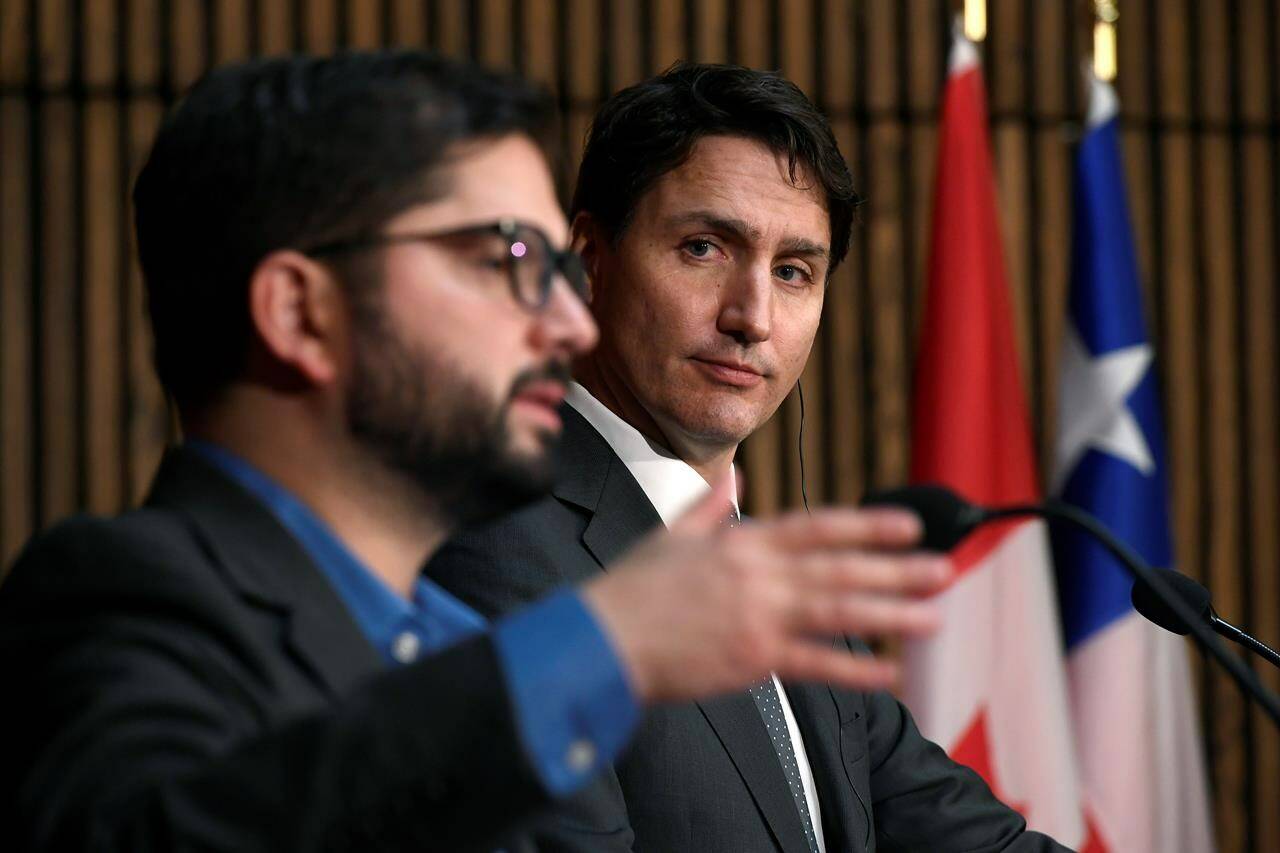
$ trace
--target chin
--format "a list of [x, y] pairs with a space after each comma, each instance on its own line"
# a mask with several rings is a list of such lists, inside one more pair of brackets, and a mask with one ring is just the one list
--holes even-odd
[[700, 400], [684, 401], [673, 413], [673, 419], [684, 432], [704, 440], [728, 445], [740, 443], [752, 434], [768, 417], [761, 417], [759, 407], [750, 405], [738, 399], [724, 401], [719, 394]]

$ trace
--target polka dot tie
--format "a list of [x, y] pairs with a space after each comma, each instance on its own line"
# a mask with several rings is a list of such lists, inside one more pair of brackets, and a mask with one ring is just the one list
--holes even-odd
[[796, 756], [787, 726], [778, 692], [774, 682], [770, 680], [752, 687], [748, 691], [756, 703], [781, 764], [796, 807], [800, 815], [810, 853], [818, 853], [818, 847]]
[[[796, 807], [799, 813], [810, 853], [819, 853], [817, 842], [793, 744], [787, 726], [778, 691], [772, 679], [750, 688], [749, 692], [757, 706], [779, 759]], [[736, 509], [728, 515], [722, 524], [728, 527], [737, 527], [742, 523]]]

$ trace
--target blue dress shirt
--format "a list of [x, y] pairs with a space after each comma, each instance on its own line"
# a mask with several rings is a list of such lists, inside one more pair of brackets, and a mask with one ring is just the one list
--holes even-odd
[[606, 636], [576, 593], [564, 591], [489, 624], [480, 614], [426, 578], [418, 578], [410, 601], [397, 594], [359, 560], [320, 518], [287, 490], [239, 456], [210, 442], [191, 440], [186, 444], [261, 501], [297, 540], [331, 584], [373, 646], [381, 652], [390, 666], [404, 665], [472, 635], [491, 629], [524, 747], [547, 789], [557, 796], [572, 793], [619, 753], [637, 724], [640, 710], [620, 663]]

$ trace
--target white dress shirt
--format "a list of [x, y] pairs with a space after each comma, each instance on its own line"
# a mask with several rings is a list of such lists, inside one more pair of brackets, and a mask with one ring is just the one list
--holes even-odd
[[[573, 382], [569, 387], [566, 400], [605, 440], [628, 469], [667, 527], [710, 489], [709, 484], [690, 466], [667, 450], [652, 442], [595, 398], [580, 384]], [[821, 816], [814, 778], [798, 725], [786, 694], [777, 676], [773, 674], [772, 679], [779, 696], [788, 731], [800, 771], [801, 779], [819, 850], [825, 853]], [[733, 495], [733, 511], [738, 514], [737, 497]]]

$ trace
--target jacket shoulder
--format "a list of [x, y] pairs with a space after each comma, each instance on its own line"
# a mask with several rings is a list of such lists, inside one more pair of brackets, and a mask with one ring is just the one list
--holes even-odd
[[589, 518], [586, 512], [554, 497], [545, 497], [517, 511], [494, 520], [459, 532], [434, 555], [426, 567], [427, 576], [486, 615], [494, 615], [539, 598], [557, 588], [576, 583], [598, 572], [599, 568], [581, 543]]
[[0, 588], [0, 622], [10, 610], [24, 612], [47, 604], [71, 611], [81, 606], [101, 609], [105, 604], [125, 600], [140, 608], [151, 602], [187, 602], [201, 610], [226, 587], [220, 582], [212, 559], [187, 521], [177, 511], [145, 507], [114, 518], [81, 515], [66, 519], [34, 537], [20, 554]]

